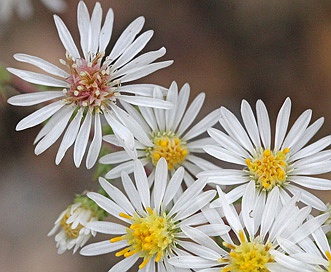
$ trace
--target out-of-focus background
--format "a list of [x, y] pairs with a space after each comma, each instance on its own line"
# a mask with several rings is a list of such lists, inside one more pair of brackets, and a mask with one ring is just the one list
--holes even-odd
[[[313, 121], [324, 115], [326, 123], [316, 137], [320, 138], [330, 133], [331, 114], [331, 2], [327, 0], [278, 0], [260, 1], [256, 0], [236, 1], [227, 0], [193, 1], [188, 0], [174, 1], [146, 0], [142, 1], [124, 0], [100, 0], [105, 14], [111, 6], [116, 14], [111, 46], [130, 22], [142, 14], [146, 19], [144, 30], [155, 29], [154, 37], [144, 51], [160, 49], [164, 45], [168, 50], [163, 60], [172, 59], [176, 62], [170, 67], [155, 73], [140, 81], [157, 83], [168, 87], [174, 79], [181, 86], [187, 82], [191, 83], [192, 97], [202, 91], [207, 93], [203, 114], [224, 105], [239, 115], [241, 99], [247, 99], [253, 106], [257, 99], [263, 99], [269, 110], [270, 119], [274, 122], [278, 111], [286, 97], [292, 97], [292, 122], [307, 108], [313, 109]], [[54, 239], [46, 236], [57, 217], [72, 201], [75, 194], [96, 186], [91, 180], [94, 171], [74, 167], [71, 149], [60, 165], [56, 166], [54, 162], [58, 144], [52, 147], [40, 156], [33, 154], [33, 141], [41, 127], [33, 128], [19, 132], [15, 132], [16, 123], [35, 108], [9, 106], [1, 100], [0, 113], [0, 241], [0, 270], [8, 272], [31, 271], [63, 272], [82, 271], [108, 271], [114, 262], [112, 255], [85, 257], [69, 252], [57, 256]], [[19, 68], [24, 66], [11, 57], [18, 52], [36, 55], [57, 65], [65, 53], [56, 31], [51, 12], [38, 1], [33, 1], [34, 17], [24, 20], [14, 14], [10, 21], [0, 24], [0, 61], [2, 65]], [[68, 7], [60, 16], [67, 25], [78, 45], [79, 41], [76, 19], [77, 0], [67, 1]], [[318, 192], [324, 201], [331, 201], [331, 192]], [[95, 1], [87, 0], [86, 3], [92, 11]], [[15, 90], [9, 88], [5, 91], [10, 95], [17, 94]]]

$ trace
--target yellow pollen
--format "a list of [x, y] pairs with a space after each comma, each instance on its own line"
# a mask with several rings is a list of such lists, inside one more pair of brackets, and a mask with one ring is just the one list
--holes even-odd
[[284, 149], [276, 152], [275, 154], [269, 149], [264, 150], [263, 153], [252, 160], [247, 157], [245, 161], [248, 167], [250, 174], [251, 179], [255, 180], [257, 186], [261, 189], [269, 191], [276, 186], [282, 186], [286, 182], [287, 176], [287, 155], [290, 151], [289, 147]]
[[[272, 262], [273, 262], [273, 258], [269, 251], [272, 246], [270, 243], [266, 244], [262, 244], [256, 241], [248, 242], [245, 237], [245, 235], [242, 230], [239, 232], [240, 244], [239, 246], [226, 244], [222, 243], [228, 248], [231, 249], [229, 256], [229, 264], [222, 268], [220, 272], [229, 272], [227, 271], [236, 272], [268, 272], [266, 264]], [[227, 259], [220, 258], [218, 263], [223, 263]]]
[[70, 212], [68, 210], [65, 215], [62, 218], [60, 222], [60, 225], [65, 232], [67, 236], [71, 238], [72, 239], [78, 238], [80, 230], [84, 227], [80, 224], [78, 224], [78, 226], [74, 229], [72, 229], [72, 223], [69, 224], [67, 223], [66, 222], [70, 216]]
[[167, 214], [159, 215], [148, 206], [146, 209], [146, 214], [142, 217], [137, 214], [130, 216], [124, 213], [120, 213], [120, 216], [131, 220], [131, 225], [126, 230], [127, 233], [122, 236], [113, 238], [109, 241], [116, 242], [123, 240], [127, 240], [128, 247], [118, 252], [114, 255], [128, 257], [137, 254], [143, 260], [139, 267], [141, 269], [146, 266], [148, 262], [154, 258], [154, 262], [159, 262], [168, 251], [170, 251], [175, 242], [175, 233], [176, 231], [175, 226], [170, 219], [165, 216]]
[[155, 136], [153, 140], [154, 146], [147, 150], [148, 156], [155, 166], [161, 157], [166, 159], [168, 165], [168, 169], [171, 170], [176, 167], [180, 165], [185, 159], [189, 152], [186, 146], [186, 143], [173, 134], [174, 133], [159, 133]]

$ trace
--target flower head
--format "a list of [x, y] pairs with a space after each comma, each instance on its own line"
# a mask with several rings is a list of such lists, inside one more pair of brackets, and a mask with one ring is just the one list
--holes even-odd
[[87, 195], [111, 215], [119, 219], [120, 223], [106, 222], [93, 222], [87, 225], [93, 230], [114, 236], [109, 240], [89, 245], [83, 248], [79, 253], [90, 256], [116, 251], [116, 256], [124, 258], [109, 271], [128, 271], [138, 260], [141, 271], [156, 271], [160, 271], [174, 269], [168, 262], [169, 256], [179, 255], [181, 243], [185, 243], [186, 236], [181, 232], [180, 227], [186, 225], [196, 225], [206, 223], [206, 219], [199, 213], [200, 209], [207, 205], [215, 195], [215, 190], [202, 192], [205, 183], [202, 179], [197, 181], [182, 194], [178, 196], [179, 190], [184, 173], [183, 167], [179, 167], [168, 182], [168, 172], [166, 160], [162, 157], [157, 164], [154, 185], [151, 195], [146, 174], [140, 160], [135, 161], [134, 169], [135, 183], [132, 182], [128, 174], [122, 172], [122, 182], [126, 195], [101, 177], [99, 182], [110, 197], [110, 199], [95, 193], [91, 193]]
[[92, 231], [86, 227], [89, 222], [97, 221], [102, 220], [106, 213], [100, 208], [92, 201], [86, 196], [76, 196], [74, 204], [69, 205], [67, 209], [63, 211], [55, 222], [53, 229], [48, 233], [48, 236], [51, 236], [58, 232], [55, 237], [56, 245], [58, 249], [58, 254], [62, 254], [67, 250], [73, 249], [74, 254], [77, 250], [77, 249], [83, 246], [91, 237], [96, 235], [96, 231]]
[[[268, 194], [277, 187], [289, 195], [293, 195], [301, 191], [301, 201], [317, 209], [325, 210], [326, 206], [321, 200], [301, 187], [320, 190], [331, 190], [331, 181], [328, 179], [309, 176], [331, 172], [331, 150], [323, 150], [331, 144], [331, 136], [329, 135], [313, 143], [307, 144], [317, 132], [325, 120], [322, 117], [309, 126], [312, 114], [311, 110], [305, 110], [287, 133], [291, 107], [291, 100], [287, 98], [279, 112], [277, 119], [273, 147], [271, 141], [271, 131], [268, 113], [266, 107], [262, 101], [258, 100], [256, 106], [257, 119], [255, 119], [252, 109], [246, 101], [242, 101], [241, 112], [244, 128], [236, 117], [228, 110], [222, 107], [220, 123], [226, 132], [211, 128], [207, 131], [218, 144], [205, 146], [204, 150], [211, 155], [221, 160], [239, 165], [243, 169], [223, 169], [212, 171], [206, 171], [200, 176], [208, 176], [208, 182], [224, 185], [239, 185], [233, 195], [241, 197], [249, 180], [254, 181], [259, 193]], [[284, 202], [288, 198], [281, 197]]]
[[[208, 235], [202, 231], [185, 225], [182, 229], [185, 234], [193, 240], [192, 244], [184, 245], [185, 250], [191, 252], [191, 255], [183, 254], [171, 258], [169, 262], [175, 266], [194, 269], [206, 269], [200, 271], [245, 272], [252, 272], [283, 271], [283, 263], [286, 258], [282, 250], [279, 246], [278, 239], [283, 237], [289, 240], [293, 243], [300, 243], [313, 232], [318, 229], [327, 218], [327, 214], [323, 214], [315, 218], [309, 218], [311, 207], [307, 206], [301, 209], [296, 206], [296, 202], [300, 196], [296, 195], [292, 198], [284, 205], [280, 205], [279, 195], [281, 191], [277, 188], [272, 191], [267, 199], [261, 195], [256, 195], [254, 191], [256, 190], [254, 182], [252, 180], [247, 186], [241, 205], [241, 216], [238, 215], [233, 205], [229, 203], [229, 196], [223, 193], [219, 187], [217, 186], [222, 207], [218, 210], [211, 208], [204, 208], [203, 213], [208, 219], [210, 223], [210, 229], [215, 229], [224, 222], [230, 227], [233, 232], [226, 233], [219, 237], [223, 242], [223, 248], [219, 245]], [[294, 267], [297, 262], [289, 260], [289, 267]], [[298, 271], [306, 266], [301, 264], [297, 266]], [[273, 267], [274, 271], [269, 267]]]
[[[184, 179], [187, 186], [193, 183], [195, 179], [195, 175], [204, 170], [219, 168], [207, 160], [198, 156], [203, 152], [202, 145], [215, 143], [210, 137], [198, 137], [203, 135], [209, 127], [213, 126], [219, 120], [219, 110], [217, 109], [211, 112], [196, 124], [191, 126], [197, 116], [204, 102], [205, 94], [201, 93], [195, 98], [190, 106], [186, 109], [190, 93], [190, 88], [188, 84], [183, 85], [179, 93], [177, 85], [174, 81], [170, 86], [166, 99], [174, 104], [174, 107], [170, 109], [152, 109], [144, 107], [140, 107], [136, 109], [126, 103], [123, 105], [131, 116], [131, 119], [122, 119], [125, 124], [135, 136], [137, 140], [136, 145], [138, 157], [143, 164], [150, 170], [152, 179], [155, 173], [155, 167], [160, 159], [163, 158], [167, 161], [168, 169], [173, 174], [177, 168], [183, 166], [185, 170]], [[107, 164], [120, 164], [107, 173], [106, 178], [112, 178], [119, 177], [122, 171], [132, 172], [134, 162], [130, 158], [129, 153], [122, 151], [118, 151], [106, 155], [100, 159], [100, 163]], [[121, 145], [112, 135], [104, 137], [104, 140], [116, 145]], [[162, 97], [161, 92], [156, 90], [155, 97]]]
[[132, 134], [120, 123], [116, 115], [119, 108], [116, 104], [119, 100], [134, 104], [164, 108], [168, 108], [172, 106], [169, 102], [150, 97], [155, 86], [150, 84], [125, 85], [125, 83], [141, 78], [155, 71], [170, 65], [172, 61], [153, 63], [153, 61], [165, 54], [165, 49], [146, 53], [136, 57], [153, 35], [153, 31], [147, 31], [137, 37], [144, 24], [144, 18], [140, 17], [133, 21], [124, 31], [117, 41], [109, 55], [104, 54], [111, 37], [113, 24], [113, 11], [109, 9], [102, 27], [101, 28], [102, 10], [100, 3], [96, 3], [91, 18], [84, 2], [80, 1], [78, 5], [78, 26], [81, 39], [82, 56], [79, 52], [68, 29], [60, 18], [54, 14], [55, 22], [59, 36], [66, 50], [66, 60], [60, 60], [65, 69], [60, 68], [40, 58], [24, 54], [15, 54], [14, 57], [19, 61], [31, 64], [47, 72], [53, 76], [12, 68], [7, 68], [10, 72], [31, 83], [60, 88], [62, 90], [56, 90], [17, 95], [9, 99], [7, 103], [20, 106], [28, 106], [46, 102], [52, 102], [19, 121], [16, 129], [21, 130], [35, 126], [47, 120], [47, 123], [35, 139], [36, 146], [35, 153], [40, 154], [52, 145], [60, 136], [66, 130], [56, 157], [56, 164], [60, 163], [68, 148], [75, 143], [74, 148], [74, 164], [79, 167], [86, 151], [92, 125], [94, 135], [87, 154], [86, 163], [87, 168], [91, 168], [95, 163], [100, 151], [102, 140], [101, 116], [104, 116], [114, 133], [133, 158], [135, 156], [133, 138]]

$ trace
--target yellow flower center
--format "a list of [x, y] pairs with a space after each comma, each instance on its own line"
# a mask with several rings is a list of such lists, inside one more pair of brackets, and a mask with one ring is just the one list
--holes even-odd
[[89, 107], [93, 110], [98, 110], [103, 109], [106, 105], [107, 100], [115, 101], [114, 93], [114, 89], [111, 85], [111, 79], [109, 69], [106, 64], [101, 67], [101, 62], [103, 55], [99, 53], [92, 61], [88, 61], [82, 58], [73, 60], [71, 57], [67, 56], [67, 62], [63, 61], [69, 68], [71, 75], [66, 81], [70, 84], [70, 88], [62, 90], [66, 95], [66, 103], [73, 103], [81, 107]]
[[65, 232], [67, 236], [73, 239], [77, 238], [79, 235], [80, 230], [83, 228], [83, 225], [79, 224], [78, 225], [74, 230], [72, 227], [72, 223], [69, 224], [67, 223], [66, 222], [71, 215], [70, 214], [70, 210], [68, 210], [62, 218], [60, 222], [60, 225]]
[[186, 157], [189, 153], [188, 149], [186, 147], [186, 142], [183, 141], [173, 133], [158, 133], [153, 140], [154, 146], [147, 150], [148, 156], [152, 162], [155, 166], [161, 157], [166, 159], [168, 165], [168, 169], [171, 170], [180, 165], [184, 161]]
[[169, 218], [164, 214], [160, 216], [150, 208], [147, 208], [147, 212], [145, 217], [141, 217], [136, 214], [132, 216], [122, 213], [119, 215], [132, 221], [132, 222], [125, 235], [116, 237], [111, 239], [110, 242], [117, 242], [123, 240], [127, 240], [128, 246], [122, 250], [116, 253], [116, 256], [122, 256], [127, 257], [138, 254], [143, 260], [139, 267], [141, 270], [155, 256], [155, 262], [159, 262], [167, 251], [170, 251], [175, 242], [175, 226]]
[[255, 181], [257, 186], [262, 189], [269, 191], [276, 186], [280, 186], [284, 184], [287, 178], [287, 158], [286, 154], [290, 152], [290, 148], [285, 148], [284, 150], [278, 151], [274, 154], [273, 152], [268, 149], [264, 150], [262, 154], [256, 158], [252, 160], [247, 157], [246, 162], [250, 173], [250, 177]]
[[329, 262], [329, 264], [327, 272], [331, 272], [331, 255], [330, 251], [326, 251], [326, 256]]
[[266, 266], [267, 263], [273, 262], [273, 258], [269, 251], [273, 244], [268, 243], [267, 245], [262, 244], [256, 241], [248, 242], [245, 237], [243, 231], [239, 232], [240, 241], [240, 245], [238, 246], [230, 244], [223, 242], [223, 245], [231, 250], [228, 259], [223, 258], [219, 259], [219, 263], [228, 262], [230, 263], [220, 270], [222, 272], [267, 272], [269, 271]]

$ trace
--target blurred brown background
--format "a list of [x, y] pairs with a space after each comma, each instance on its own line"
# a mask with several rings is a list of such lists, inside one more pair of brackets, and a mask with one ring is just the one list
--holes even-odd
[[[167, 86], [175, 79], [180, 86], [189, 81], [193, 95], [204, 90], [207, 95], [204, 113], [224, 105], [239, 115], [240, 101], [246, 98], [253, 106], [258, 98], [263, 99], [269, 109], [270, 119], [274, 122], [278, 111], [286, 97], [292, 97], [292, 122], [307, 108], [313, 109], [313, 120], [325, 115], [325, 123], [317, 138], [330, 134], [331, 114], [331, 2], [326, 0], [306, 1], [302, 0], [192, 1], [158, 1], [100, 0], [105, 14], [108, 7], [112, 7], [116, 16], [111, 46], [130, 22], [141, 14], [147, 19], [143, 30], [154, 29], [155, 35], [144, 51], [159, 49], [162, 45], [168, 49], [165, 59], [172, 59], [176, 62], [169, 68], [157, 72], [140, 82], [151, 82]], [[67, 272], [72, 271], [108, 271], [113, 262], [111, 254], [95, 257], [83, 257], [69, 252], [57, 256], [54, 239], [46, 236], [60, 212], [70, 204], [75, 194], [96, 186], [90, 181], [94, 171], [74, 168], [71, 149], [60, 165], [56, 166], [54, 162], [58, 144], [39, 156], [34, 155], [32, 143], [41, 127], [34, 128], [19, 132], [15, 132], [16, 123], [34, 109], [14, 107], [3, 104], [0, 109], [1, 177], [0, 184], [0, 270], [8, 272], [27, 271]], [[0, 26], [0, 62], [11, 67], [26, 67], [12, 59], [12, 55], [18, 52], [36, 55], [57, 64], [59, 58], [64, 58], [64, 50], [57, 35], [51, 12], [37, 1], [33, 1], [34, 7], [34, 17], [29, 20], [22, 20], [15, 16], [6, 24]], [[77, 0], [68, 1], [68, 10], [60, 15], [79, 44], [76, 16]], [[326, 201], [331, 201], [331, 192], [318, 193]], [[91, 11], [96, 1], [87, 0], [88, 5]], [[10, 96], [16, 93], [10, 89]]]

